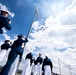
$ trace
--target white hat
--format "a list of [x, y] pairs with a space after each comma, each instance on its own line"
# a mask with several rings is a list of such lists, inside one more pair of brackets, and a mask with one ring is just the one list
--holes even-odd
[[8, 13], [9, 15], [9, 13], [8, 9], [0, 9], [0, 11], [3, 11]]
[[49, 57], [49, 54], [45, 54], [45, 56]]
[[31, 53], [34, 51], [30, 50]]

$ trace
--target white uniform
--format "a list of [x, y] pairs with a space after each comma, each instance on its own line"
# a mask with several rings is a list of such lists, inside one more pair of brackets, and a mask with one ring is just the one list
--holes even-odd
[[37, 73], [37, 65], [34, 65], [33, 75], [36, 75]]
[[6, 54], [7, 50], [6, 49], [2, 49], [1, 51], [0, 49], [0, 62], [1, 62]]
[[51, 69], [49, 65], [47, 65], [43, 68], [45, 69], [44, 75], [53, 75], [51, 73]]
[[36, 66], [35, 64], [34, 75], [42, 75], [42, 66], [39, 62]]
[[9, 72], [8, 75], [15, 75], [17, 68], [19, 60], [19, 54], [13, 63]]
[[31, 68], [30, 63], [30, 59], [26, 59], [24, 63], [24, 66], [22, 71], [22, 75], [31, 75]]

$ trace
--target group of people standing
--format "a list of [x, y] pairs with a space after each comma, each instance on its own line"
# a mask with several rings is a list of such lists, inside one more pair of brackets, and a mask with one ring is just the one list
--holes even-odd
[[[8, 55], [8, 58], [6, 63], [3, 67], [0, 72], [0, 75], [15, 75], [16, 69], [17, 68], [17, 64], [16, 67], [16, 68], [12, 69], [12, 70], [11, 72], [10, 70], [14, 63], [15, 65], [16, 63], [15, 62], [18, 57], [18, 62], [21, 62], [23, 53], [24, 48], [23, 50], [22, 45], [23, 43], [27, 43], [28, 41], [29, 40], [22, 35], [18, 35], [16, 40], [15, 40], [12, 44], [10, 40], [5, 40], [3, 44], [1, 45], [0, 56], [0, 63], [2, 61], [7, 52], [9, 48], [11, 49]], [[34, 64], [33, 75], [51, 75], [52, 73], [52, 71], [53, 65], [51, 61], [48, 57], [47, 54], [44, 59], [41, 57], [41, 54], [38, 55], [40, 56], [36, 58], [38, 59], [34, 59], [33, 56], [32, 52], [31, 52], [27, 54], [25, 59], [23, 71], [22, 69], [22, 75], [31, 75], [32, 66], [32, 62]], [[3, 34], [3, 28], [6, 28], [7, 30], [11, 30], [11, 26], [10, 23], [11, 25], [11, 21], [8, 17], [9, 13], [8, 11], [4, 9], [0, 9], [0, 34]], [[14, 70], [14, 73], [13, 71]]]
[[35, 64], [34, 69], [34, 73], [32, 74], [37, 75], [52, 75], [53, 64], [52, 63], [50, 59], [48, 54], [46, 54], [44, 60], [41, 55], [40, 53], [38, 58], [37, 56], [37, 58], [34, 62], [34, 66]]
[[25, 60], [24, 66], [22, 70], [22, 74], [20, 75], [52, 75], [53, 71], [52, 72], [53, 68], [53, 65], [50, 59], [48, 54], [46, 54], [44, 60], [42, 57], [40, 53], [39, 54], [39, 55], [35, 60], [32, 54], [32, 52], [31, 52], [27, 54]]

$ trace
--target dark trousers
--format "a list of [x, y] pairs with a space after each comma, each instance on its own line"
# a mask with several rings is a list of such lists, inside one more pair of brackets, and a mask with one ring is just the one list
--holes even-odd
[[19, 54], [16, 52], [12, 52], [12, 50], [9, 54], [7, 62], [3, 68], [2, 69], [0, 73], [0, 75], [8, 75], [10, 69], [17, 56]]

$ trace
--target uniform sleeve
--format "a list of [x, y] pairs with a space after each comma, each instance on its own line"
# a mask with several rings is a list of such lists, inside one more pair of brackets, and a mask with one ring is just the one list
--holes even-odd
[[12, 47], [8, 44], [2, 44], [1, 47], [1, 49], [5, 49], [7, 50]]
[[21, 61], [23, 54], [23, 50], [21, 54], [20, 52], [20, 56], [19, 61]]
[[42, 71], [44, 71], [45, 62], [45, 58], [42, 65]]
[[21, 41], [23, 42], [21, 43], [25, 43], [29, 41], [26, 39]]
[[4, 33], [3, 32], [2, 28], [0, 31], [0, 34]]
[[3, 18], [3, 23], [4, 27], [8, 30], [11, 30], [11, 26], [8, 21], [8, 18]]
[[30, 54], [30, 58], [31, 62], [30, 60], [30, 65], [32, 65], [33, 61], [33, 56], [34, 55]]
[[43, 60], [42, 56], [41, 58], [41, 60], [40, 64], [42, 64]]
[[52, 73], [53, 66], [52, 62], [50, 62], [51, 71]]
[[8, 48], [11, 48], [12, 47], [9, 43], [8, 46]]

